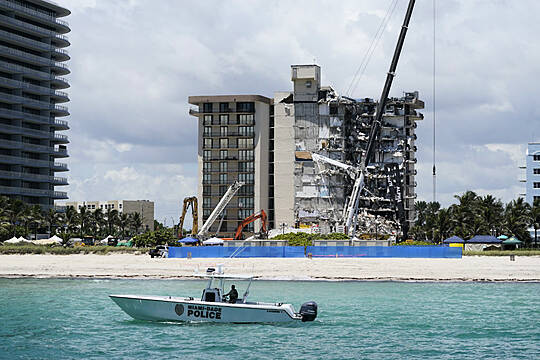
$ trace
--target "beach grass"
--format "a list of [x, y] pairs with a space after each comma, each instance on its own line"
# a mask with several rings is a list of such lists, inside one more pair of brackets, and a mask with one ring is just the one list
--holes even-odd
[[0, 254], [8, 255], [13, 254], [17, 254], [21, 255], [26, 254], [45, 254], [60, 255], [83, 254], [98, 254], [105, 255], [111, 253], [120, 253], [143, 254], [147, 253], [149, 249], [143, 248], [120, 247], [106, 246], [80, 246], [68, 247], [56, 246], [34, 245], [4, 245], [0, 247]]

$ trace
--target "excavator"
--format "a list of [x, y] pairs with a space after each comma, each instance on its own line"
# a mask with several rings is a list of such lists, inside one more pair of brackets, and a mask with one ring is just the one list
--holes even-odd
[[262, 224], [260, 234], [261, 238], [266, 238], [268, 232], [267, 225], [268, 227], [267, 220], [267, 216], [266, 211], [262, 210], [259, 212], [251, 215], [244, 219], [237, 229], [233, 240], [241, 240], [242, 236], [243, 228], [249, 224], [257, 220], [257, 219], [261, 219]]
[[193, 223], [192, 228], [192, 234], [197, 234], [198, 230], [198, 202], [197, 197], [186, 197], [183, 201], [183, 208], [182, 213], [180, 219], [178, 230], [178, 238], [181, 239], [183, 238], [183, 226], [186, 214], [190, 206], [192, 210]]

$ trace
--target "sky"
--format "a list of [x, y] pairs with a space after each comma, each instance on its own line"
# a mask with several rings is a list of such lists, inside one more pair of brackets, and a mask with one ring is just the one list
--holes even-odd
[[[256, 94], [272, 97], [274, 91], [291, 91], [290, 64], [317, 64], [321, 67], [323, 85], [331, 85], [338, 93], [345, 94], [393, 0], [297, 1], [55, 0], [72, 11], [66, 19], [70, 25], [70, 80], [69, 153], [69, 186], [57, 189], [68, 191], [69, 201], [149, 199], [155, 201], [155, 218], [169, 226], [179, 218], [181, 201], [187, 196], [195, 195], [197, 188], [197, 119], [189, 114], [189, 95]], [[436, 0], [435, 33], [435, 101], [437, 189], [435, 198], [445, 206], [455, 202], [454, 195], [470, 190], [495, 196], [506, 202], [524, 193], [524, 171], [526, 143], [540, 140], [540, 111], [537, 105], [536, 79], [540, 78], [540, 43], [537, 39], [540, 2], [492, 0]], [[433, 200], [433, 8], [433, 0], [417, 0], [390, 95], [400, 96], [407, 91], [418, 91], [426, 105], [417, 129], [418, 200]], [[408, 2], [399, 0], [364, 72], [351, 96], [378, 98], [382, 89]]]

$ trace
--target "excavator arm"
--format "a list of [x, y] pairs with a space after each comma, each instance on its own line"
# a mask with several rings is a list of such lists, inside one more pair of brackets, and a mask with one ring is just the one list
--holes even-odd
[[198, 201], [196, 197], [189, 197], [185, 198], [184, 197], [182, 213], [180, 218], [178, 236], [179, 238], [183, 238], [183, 226], [186, 214], [190, 206], [192, 210], [193, 223], [192, 228], [192, 233], [195, 234], [198, 232]]
[[240, 225], [238, 227], [233, 240], [237, 240], [242, 238], [242, 234], [244, 227], [260, 218], [262, 222], [261, 231], [261, 233], [266, 234], [267, 234], [268, 229], [267, 228], [267, 216], [266, 211], [262, 210], [261, 211], [255, 214], [253, 214], [244, 219]]

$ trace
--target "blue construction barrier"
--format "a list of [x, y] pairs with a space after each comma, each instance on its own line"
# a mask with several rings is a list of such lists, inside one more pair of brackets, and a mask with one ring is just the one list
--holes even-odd
[[294, 258], [305, 257], [304, 247], [285, 246], [281, 247], [273, 247], [269, 246], [259, 247], [232, 247], [213, 246], [209, 247], [169, 247], [169, 258], [187, 258], [190, 252], [192, 258], [226, 258], [232, 255], [236, 258], [269, 257], [274, 258]]
[[438, 246], [392, 246], [388, 247], [378, 246], [360, 246], [356, 247], [348, 246], [308, 246], [306, 249], [306, 254], [311, 254], [312, 257], [362, 257], [381, 258], [385, 257], [398, 258], [462, 258], [462, 253], [461, 248], [456, 247]]
[[315, 258], [350, 257], [363, 257], [380, 258], [384, 257], [401, 258], [462, 258], [462, 249], [458, 247], [436, 246], [393, 246], [389, 247], [375, 246], [363, 246], [359, 247], [345, 246], [309, 246], [305, 248], [300, 246], [297, 247], [293, 246], [273, 247], [269, 246], [259, 247], [231, 247], [214, 246], [210, 247], [169, 247], [169, 258], [187, 258], [189, 253], [192, 258], [226, 258], [232, 256], [238, 258], [266, 257], [275, 258], [301, 258], [310, 254]]

